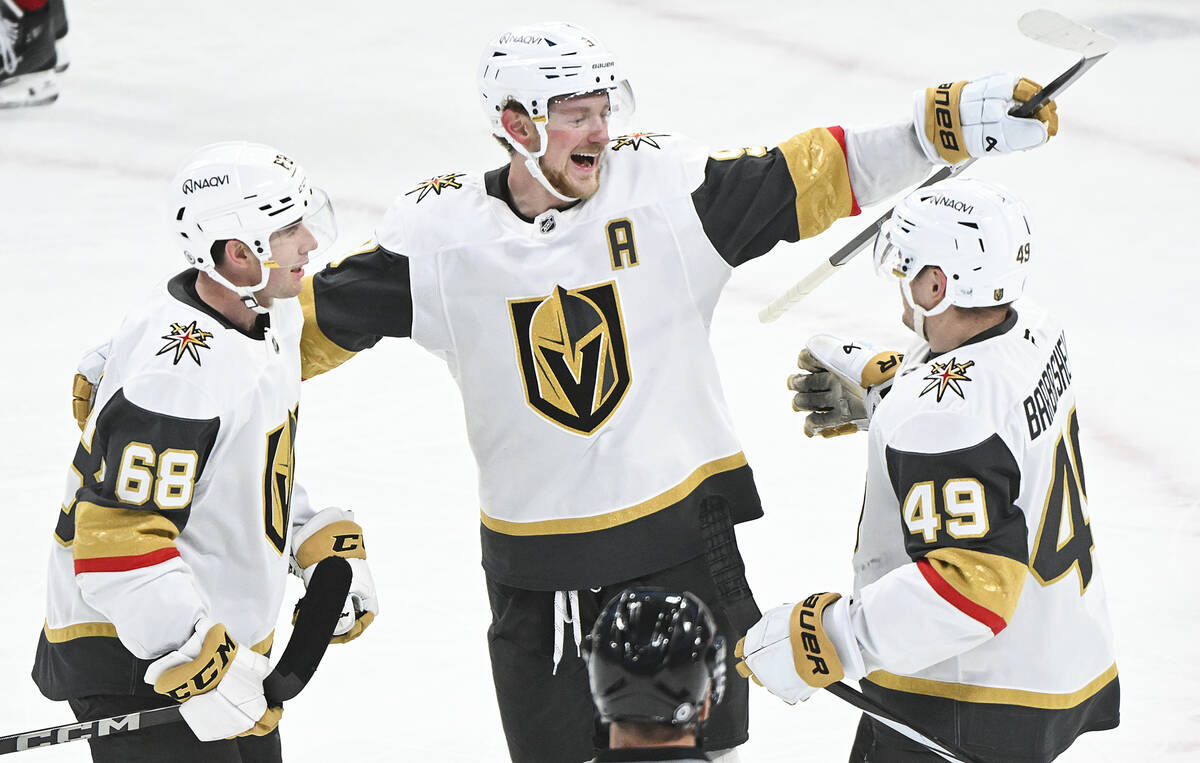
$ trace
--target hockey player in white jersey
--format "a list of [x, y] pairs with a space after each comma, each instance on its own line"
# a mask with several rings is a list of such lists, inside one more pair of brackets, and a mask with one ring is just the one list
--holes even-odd
[[[819, 593], [768, 612], [738, 646], [740, 669], [792, 704], [841, 678], [859, 680], [866, 695], [986, 761], [1051, 761], [1085, 731], [1113, 728], [1119, 721], [1119, 687], [1104, 593], [1090, 525], [1072, 371], [1064, 331], [1053, 318], [1011, 306], [1022, 294], [1032, 260], [1040, 255], [1026, 207], [1006, 191], [981, 181], [954, 179], [919, 190], [899, 204], [874, 243], [877, 272], [898, 279], [903, 297], [903, 321], [922, 338], [902, 359], [862, 343], [818, 336], [809, 341], [801, 363], [815, 373], [792, 377], [796, 409], [812, 411], [805, 431], [820, 433], [870, 426], [866, 491], [854, 557], [854, 594]], [[941, 760], [923, 747], [864, 715], [851, 756], [852, 761]], [[871, 404], [890, 383], [882, 402]]]
[[335, 234], [329, 201], [291, 158], [266, 145], [226, 142], [202, 148], [181, 168], [171, 191], [172, 231], [191, 266], [127, 316], [104, 352], [103, 373], [71, 467], [52, 545], [45, 626], [39, 640], [33, 675], [41, 691], [51, 699], [68, 701], [79, 720], [90, 720], [180, 702], [184, 723], [91, 741], [95, 761], [279, 761], [278, 708], [268, 708], [262, 687], [290, 565], [303, 576], [327, 555], [347, 556], [354, 571], [352, 608], [339, 625], [340, 641], [355, 637], [378, 610], [359, 528], [350, 512], [335, 508], [316, 511], [294, 479], [300, 376], [301, 309], [296, 299], [309, 257]]
[[[499, 169], [476, 174], [454, 168], [399, 195], [368, 248], [315, 275], [305, 292], [304, 369], [310, 378], [387, 336], [410, 337], [446, 361], [463, 395], [468, 435], [478, 465], [483, 555], [493, 619], [489, 634], [493, 676], [510, 754], [516, 761], [565, 761], [591, 758], [595, 714], [583, 664], [569, 644], [589, 628], [603, 603], [628, 585], [650, 584], [694, 592], [710, 605], [723, 633], [741, 634], [759, 617], [734, 538], [733, 524], [761, 517], [760, 500], [725, 404], [708, 336], [713, 310], [732, 269], [787, 241], [818, 234], [837, 219], [920, 180], [937, 164], [1043, 144], [1056, 128], [1053, 106], [1038, 113], [1046, 120], [1009, 118], [1006, 110], [1037, 87], [1008, 74], [933, 88], [916, 95], [914, 116], [879, 129], [817, 128], [786, 139], [778, 146], [713, 152], [678, 136], [652, 131], [609, 136], [609, 115], [632, 112], [632, 91], [618, 58], [594, 36], [571, 24], [541, 24], [506, 31], [485, 47], [477, 82], [485, 114], [510, 159]], [[736, 747], [747, 739], [746, 681], [735, 677], [706, 730], [711, 749]]]

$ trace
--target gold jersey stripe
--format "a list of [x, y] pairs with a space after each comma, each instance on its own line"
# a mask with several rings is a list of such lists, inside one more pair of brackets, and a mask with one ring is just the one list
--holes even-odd
[[152, 511], [115, 508], [101, 506], [88, 502], [79, 502], [76, 507], [76, 531], [72, 557], [77, 561], [98, 558], [139, 556], [173, 546], [178, 533], [176, 525], [165, 517]]
[[[107, 622], [86, 622], [58, 628], [51, 628], [48, 623], [44, 623], [44, 633], [49, 643], [62, 643], [79, 638], [92, 637], [106, 637], [117, 638], [116, 626]], [[252, 651], [265, 655], [272, 649], [275, 634], [273, 630], [266, 638], [251, 647]]]
[[801, 238], [811, 237], [825, 230], [836, 220], [851, 214], [853, 207], [853, 198], [846, 159], [840, 143], [826, 128], [816, 128], [796, 135], [778, 144], [784, 156], [796, 190], [796, 215]]
[[51, 628], [48, 623], [44, 624], [44, 633], [47, 640], [51, 643], [60, 643], [84, 637], [108, 637], [117, 638], [116, 626], [107, 622], [86, 622], [58, 628]]
[[688, 495], [704, 480], [714, 475], [736, 469], [748, 465], [744, 453], [739, 453], [704, 464], [689, 475], [683, 482], [648, 500], [620, 510], [586, 517], [557, 519], [528, 522], [512, 522], [491, 517], [481, 510], [481, 523], [489, 529], [502, 534], [514, 536], [535, 536], [583, 533], [607, 529], [639, 519], [676, 504]]
[[1006, 623], [1011, 622], [1028, 572], [1026, 565], [1008, 557], [971, 550], [955, 548], [938, 548], [928, 553], [925, 558], [941, 577], [952, 587], [966, 598], [1003, 618]]
[[1117, 677], [1117, 667], [1115, 663], [1078, 691], [1061, 694], [953, 683], [892, 674], [882, 670], [873, 672], [866, 676], [866, 680], [887, 689], [981, 704], [1007, 704], [1046, 710], [1062, 710], [1072, 708], [1093, 696]]
[[301, 357], [301, 374], [304, 379], [311, 378], [341, 365], [356, 354], [339, 346], [325, 335], [317, 323], [312, 275], [303, 279], [299, 300], [303, 315], [303, 325], [300, 345]]

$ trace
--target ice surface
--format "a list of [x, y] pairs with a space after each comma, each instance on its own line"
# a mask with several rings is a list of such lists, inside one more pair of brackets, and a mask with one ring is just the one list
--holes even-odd
[[[573, 3], [268, 1], [183, 3], [109, 2], [71, 4], [72, 67], [62, 79], [62, 99], [49, 109], [0, 112], [0, 400], [0, 505], [8, 525], [0, 564], [5, 623], [0, 652], [0, 734], [72, 720], [68, 707], [42, 699], [28, 677], [43, 610], [45, 557], [77, 431], [68, 414], [69, 382], [81, 351], [108, 335], [132, 302], [182, 265], [166, 234], [164, 192], [178, 161], [202, 143], [225, 139], [265, 140], [294, 154], [336, 201], [344, 251], [365, 239], [392, 198], [432, 175], [498, 166], [504, 157], [487, 134], [473, 85], [478, 52], [492, 33], [517, 21], [566, 18], [587, 25], [623, 57], [639, 97], [638, 128], [687, 133], [718, 148], [774, 143], [811, 126], [868, 124], [908, 118], [912, 90], [949, 79], [1010, 70], [1047, 82], [1072, 63], [1071, 54], [1032, 42], [1016, 31], [1019, 9], [1000, 4], [725, 2], [706, 0]], [[1194, 80], [1200, 10], [1186, 3], [1065, 0], [1053, 9], [1117, 36], [1121, 46], [1062, 97], [1060, 137], [1033, 153], [982, 161], [968, 172], [1007, 185], [1030, 202], [1042, 238], [1030, 297], [1066, 321], [1077, 387], [1097, 557], [1107, 579], [1124, 696], [1121, 728], [1081, 738], [1063, 761], [1194, 760], [1200, 757], [1200, 714], [1195, 709], [1199, 597], [1189, 564], [1200, 555], [1198, 412], [1193, 380], [1200, 378], [1196, 292], [1200, 273], [1194, 236], [1200, 174]], [[487, 605], [480, 568], [474, 474], [455, 386], [441, 363], [407, 341], [390, 341], [330, 375], [306, 383], [298, 450], [301, 477], [318, 501], [354, 508], [366, 528], [383, 611], [362, 640], [331, 649], [308, 691], [288, 705], [283, 725], [287, 760], [503, 760], [506, 754], [486, 658]], [[711, 330], [729, 402], [769, 514], [739, 531], [751, 585], [764, 608], [818, 590], [847, 590], [866, 439], [806, 440], [782, 384], [805, 337], [821, 330], [907, 343], [893, 289], [873, 279], [863, 256], [776, 324], [761, 326], [756, 311], [879, 213], [868, 214], [738, 269], [727, 289]], [[845, 760], [858, 713], [824, 693], [794, 708], [756, 689], [747, 761]], [[78, 744], [23, 754], [39, 761], [87, 760], [87, 746]]]

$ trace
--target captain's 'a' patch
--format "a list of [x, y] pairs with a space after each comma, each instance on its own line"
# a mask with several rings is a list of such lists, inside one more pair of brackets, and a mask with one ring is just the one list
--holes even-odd
[[198, 328], [196, 320], [185, 326], [179, 323], [172, 323], [169, 334], [161, 336], [168, 342], [155, 354], [160, 355], [174, 351], [174, 356], [172, 361], [177, 366], [186, 353], [199, 366], [201, 362], [200, 349], [212, 349], [206, 342], [213, 337], [212, 333]]
[[589, 435], [598, 430], [620, 405], [631, 379], [625, 335], [615, 281], [568, 290], [558, 286], [547, 296], [509, 301], [509, 308], [528, 405], [549, 420], [573, 432]]
[[467, 173], [449, 173], [434, 177], [422, 182], [404, 195], [408, 196], [414, 194], [418, 194], [415, 203], [420, 203], [431, 192], [439, 197], [444, 189], [459, 189], [463, 186], [457, 179], [463, 176]]

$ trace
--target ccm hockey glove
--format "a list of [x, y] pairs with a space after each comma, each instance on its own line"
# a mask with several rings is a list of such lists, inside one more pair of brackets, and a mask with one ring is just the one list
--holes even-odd
[[334, 644], [348, 642], [358, 637], [373, 621], [378, 612], [378, 603], [372, 575], [367, 564], [362, 529], [354, 520], [353, 511], [330, 507], [319, 512], [299, 529], [293, 539], [292, 569], [303, 578], [306, 588], [319, 561], [332, 556], [344, 557], [349, 563], [352, 571], [352, 580], [345, 607], [329, 642]]
[[771, 609], [737, 643], [734, 654], [739, 660], [735, 667], [741, 677], [750, 678], [790, 704], [805, 700], [820, 689], [844, 678], [855, 680], [865, 676], [865, 666], [851, 626], [848, 601], [836, 593], [816, 593], [795, 605], [787, 604]]
[[282, 707], [268, 708], [261, 683], [271, 670], [267, 658], [237, 644], [222, 625], [204, 617], [197, 623], [193, 634], [184, 645], [153, 662], [146, 671], [145, 679], [156, 691], [182, 703], [181, 714], [198, 739], [205, 742], [247, 735], [263, 736], [275, 729], [283, 712]]
[[914, 93], [914, 121], [919, 143], [927, 157], [933, 164], [954, 165], [970, 157], [980, 157], [988, 153], [1005, 153], [1032, 148], [1042, 144], [1057, 133], [1058, 119], [1055, 102], [1051, 99], [1036, 111], [1033, 118], [1015, 118], [1008, 113], [1016, 104], [1026, 102], [1042, 88], [1035, 82], [1009, 74], [994, 74], [979, 79], [943, 84]]
[[72, 385], [72, 414], [82, 432], [85, 427], [95, 402], [96, 387], [103, 375], [109, 351], [109, 342], [106, 342], [87, 351], [81, 359]]
[[810, 337], [799, 357], [798, 366], [806, 372], [788, 376], [788, 388], [796, 392], [791, 403], [794, 411], [812, 411], [806, 416], [804, 430], [808, 437], [819, 435], [827, 438], [866, 430], [872, 413], [890, 387], [903, 355], [895, 351], [883, 350], [870, 344], [839, 339], [830, 335], [823, 334]]

